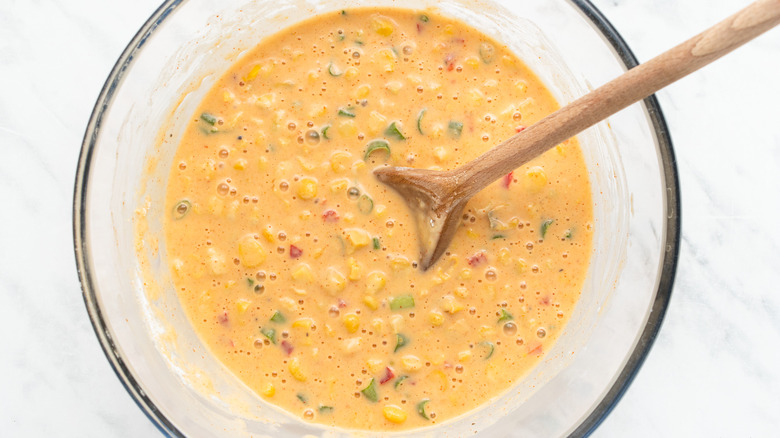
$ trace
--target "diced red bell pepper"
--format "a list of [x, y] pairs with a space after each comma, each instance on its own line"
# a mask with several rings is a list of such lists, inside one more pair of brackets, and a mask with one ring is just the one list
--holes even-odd
[[296, 259], [302, 256], [303, 252], [303, 250], [299, 248], [294, 245], [290, 245], [290, 257], [294, 259]]
[[283, 340], [280, 344], [281, 347], [285, 353], [289, 356], [293, 350], [294, 348], [292, 344], [286, 340]]
[[322, 215], [322, 217], [325, 222], [329, 222], [331, 223], [336, 222], [339, 220], [339, 216], [337, 212], [335, 210], [329, 209], [331, 210], [326, 210]]
[[386, 367], [384, 376], [380, 379], [380, 384], [384, 384], [391, 380], [395, 377], [395, 375], [392, 369], [388, 367]]
[[467, 258], [469, 266], [475, 267], [487, 261], [487, 258], [484, 252], [478, 252], [472, 256]]
[[508, 189], [510, 185], [513, 180], [513, 172], [514, 171], [510, 172], [503, 177], [502, 183], [503, 187]]

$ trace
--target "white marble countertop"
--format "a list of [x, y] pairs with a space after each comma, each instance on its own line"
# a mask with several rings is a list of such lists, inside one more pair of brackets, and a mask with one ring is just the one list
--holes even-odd
[[[683, 239], [675, 288], [663, 328], [647, 360], [631, 387], [595, 436], [777, 436], [780, 425], [780, 146], [780, 29], [775, 29], [742, 49], [658, 94], [677, 153], [683, 200]], [[85, 311], [73, 256], [71, 210], [74, 176], [83, 133], [96, 98], [114, 62], [140, 26], [158, 6], [157, 0], [119, 1], [79, 0], [66, 2], [6, 0], [0, 3], [0, 197], [0, 337], [4, 351], [0, 356], [0, 436], [156, 436], [160, 435], [125, 391], [103, 355]], [[731, 0], [597, 0], [593, 1], [621, 33], [641, 62], [725, 17], [748, 2]]]

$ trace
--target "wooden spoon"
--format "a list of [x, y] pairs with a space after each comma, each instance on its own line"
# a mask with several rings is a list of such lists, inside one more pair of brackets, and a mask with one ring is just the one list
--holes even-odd
[[376, 177], [403, 196], [416, 219], [421, 249], [420, 269], [427, 270], [443, 254], [458, 228], [463, 210], [470, 198], [494, 181], [558, 144], [626, 107], [646, 97], [731, 51], [778, 24], [780, 20], [780, 0], [759, 0], [713, 27], [649, 61], [634, 68], [546, 117], [473, 160], [453, 170], [439, 171], [401, 167], [382, 167], [374, 170]]

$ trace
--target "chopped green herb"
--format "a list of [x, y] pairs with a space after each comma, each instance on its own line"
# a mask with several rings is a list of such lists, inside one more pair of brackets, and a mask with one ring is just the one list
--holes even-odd
[[328, 140], [331, 138], [328, 136], [328, 132], [330, 128], [330, 125], [327, 125], [323, 127], [321, 131], [321, 134], [324, 139]]
[[254, 286], [255, 280], [249, 277], [246, 278], [247, 283], [250, 288]]
[[373, 245], [373, 249], [377, 250], [381, 249], [381, 245], [379, 237], [373, 237], [372, 239]]
[[485, 350], [485, 355], [484, 360], [488, 360], [493, 354], [494, 353], [495, 347], [493, 343], [487, 341], [483, 341], [478, 344]]
[[212, 126], [213, 126], [217, 123], [218, 119], [216, 116], [210, 113], [206, 112], [205, 112], [201, 114], [200, 118], [205, 122]]
[[417, 413], [422, 417], [427, 420], [429, 420], [429, 418], [425, 411], [425, 408], [427, 404], [430, 400], [428, 399], [424, 399], [418, 403], [416, 407]]
[[348, 107], [344, 108], [340, 108], [338, 111], [338, 115], [340, 116], [353, 118], [356, 117], [353, 107]]
[[369, 214], [373, 210], [374, 204], [373, 199], [364, 194], [358, 199], [357, 206], [359, 211], [364, 214]]
[[427, 15], [423, 14], [422, 13], [419, 17], [420, 21], [424, 22], [428, 22], [429, 21], [429, 17]]
[[340, 70], [331, 62], [328, 67], [328, 72], [331, 76], [335, 77], [339, 77], [344, 73]]
[[176, 205], [173, 210], [173, 220], [179, 220], [183, 218], [188, 214], [191, 209], [191, 203], [187, 200], [180, 200]]
[[388, 127], [385, 131], [385, 135], [389, 137], [395, 138], [399, 140], [405, 140], [406, 138], [401, 131], [398, 122], [393, 121]]
[[338, 40], [340, 41], [344, 41], [346, 37], [347, 36], [343, 34], [343, 33], [338, 35]]
[[548, 219], [544, 221], [543, 221], [540, 228], [540, 232], [542, 239], [544, 239], [550, 226], [554, 221], [553, 219]]
[[394, 352], [396, 352], [401, 348], [405, 346], [408, 342], [408, 338], [405, 336], [399, 333], [400, 334], [396, 334], [396, 345], [394, 349]]
[[327, 414], [332, 412], [334, 408], [331, 406], [321, 404], [318, 406], [318, 410], [320, 414]]
[[415, 306], [414, 297], [410, 294], [405, 295], [401, 295], [396, 297], [391, 298], [390, 303], [390, 309], [394, 311], [410, 308], [412, 308]]
[[373, 152], [378, 151], [385, 151], [389, 157], [390, 153], [391, 153], [389, 143], [385, 140], [375, 140], [368, 143], [364, 155], [364, 160], [367, 161], [369, 157]]
[[564, 238], [567, 239], [571, 239], [572, 237], [572, 231], [571, 229], [567, 229], [564, 234]]
[[406, 375], [401, 375], [403, 376], [399, 376], [394, 383], [394, 389], [398, 390], [403, 381], [407, 379], [409, 377]]
[[346, 10], [341, 10], [341, 15], [343, 16], [347, 15], [347, 14]]
[[276, 344], [276, 333], [275, 329], [271, 328], [261, 328], [261, 333], [274, 344]]
[[502, 307], [500, 316], [498, 320], [498, 324], [505, 321], [509, 321], [513, 320], [513, 316], [508, 312], [504, 309]]
[[504, 239], [507, 237], [503, 234], [495, 234], [491, 236], [491, 240]]
[[281, 312], [277, 310], [274, 313], [270, 319], [270, 321], [277, 323], [282, 323], [286, 322], [286, 318], [284, 316]]
[[300, 393], [299, 392], [296, 396], [302, 403], [307, 404], [307, 399], [304, 394]]
[[361, 40], [355, 40], [355, 44], [359, 45], [360, 46], [364, 45], [364, 42]]
[[463, 124], [462, 122], [454, 121], [450, 121], [448, 125], [448, 132], [452, 137], [457, 139], [461, 137], [463, 128]]
[[376, 388], [375, 380], [372, 378], [368, 386], [362, 389], [361, 392], [369, 401], [376, 402], [378, 401], [378, 396]]
[[495, 58], [496, 52], [495, 54], [495, 49], [493, 45], [489, 43], [482, 43], [479, 48], [479, 54], [482, 61], [486, 64], [490, 64]]
[[418, 132], [422, 135], [424, 135], [424, 133], [422, 127], [422, 120], [427, 110], [428, 109], [424, 108], [418, 113], [417, 120], [417, 128]]

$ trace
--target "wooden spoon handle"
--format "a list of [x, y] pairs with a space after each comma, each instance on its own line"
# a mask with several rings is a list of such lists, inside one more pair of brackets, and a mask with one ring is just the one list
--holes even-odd
[[780, 0], [759, 0], [713, 27], [647, 62], [640, 65], [553, 113], [527, 129], [515, 135], [469, 163], [454, 171], [453, 177], [458, 181], [471, 181], [458, 195], [470, 197], [497, 179], [527, 162], [554, 146], [615, 113], [719, 58], [778, 24], [780, 20]]

